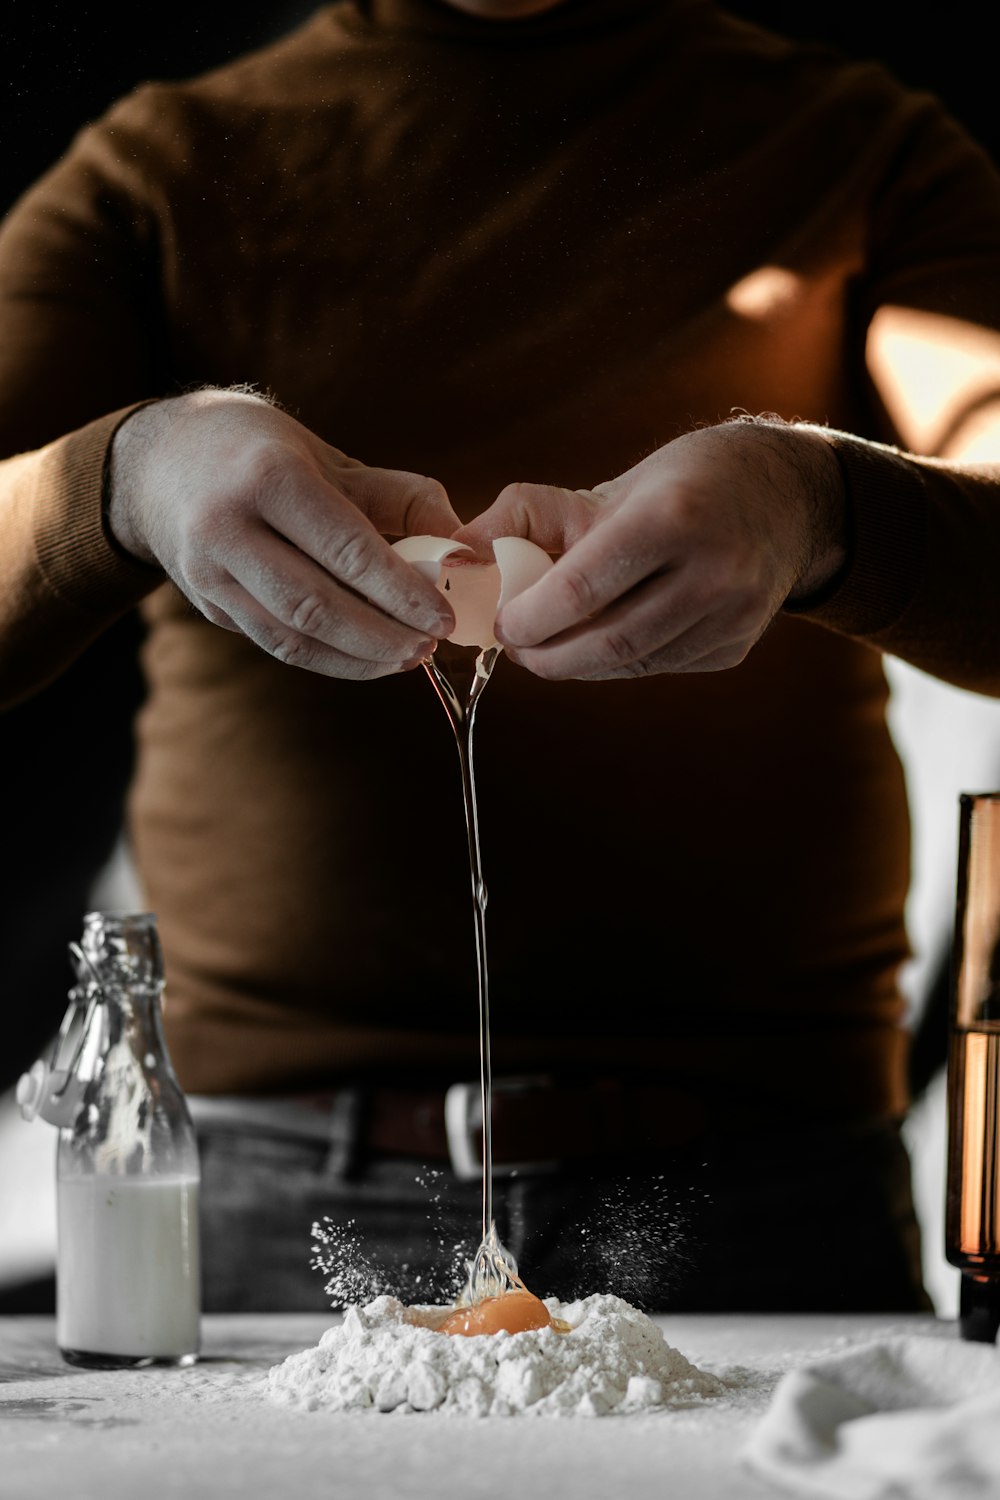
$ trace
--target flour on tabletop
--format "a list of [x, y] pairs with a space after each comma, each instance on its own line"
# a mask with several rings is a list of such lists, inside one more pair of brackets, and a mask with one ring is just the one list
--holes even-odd
[[348, 1306], [341, 1324], [327, 1330], [316, 1347], [291, 1356], [268, 1373], [270, 1399], [289, 1408], [311, 1411], [436, 1411], [455, 1416], [505, 1416], [521, 1414], [554, 1417], [643, 1413], [698, 1404], [723, 1393], [727, 1386], [717, 1377], [696, 1367], [666, 1342], [660, 1329], [645, 1315], [614, 1295], [596, 1294], [566, 1305], [548, 1299], [549, 1312], [572, 1325], [569, 1334], [549, 1329], [472, 1336], [450, 1336], [410, 1320], [423, 1314], [432, 1322], [433, 1309], [406, 1309], [399, 1300], [384, 1294], [363, 1307]]

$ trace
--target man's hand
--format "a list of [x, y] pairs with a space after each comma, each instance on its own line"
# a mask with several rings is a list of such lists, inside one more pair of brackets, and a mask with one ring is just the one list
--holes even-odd
[[478, 550], [499, 534], [526, 536], [549, 552], [562, 554], [552, 571], [501, 610], [496, 634], [516, 661], [541, 677], [596, 679], [729, 668], [741, 662], [786, 600], [808, 597], [830, 581], [846, 559], [844, 501], [839, 465], [830, 446], [817, 430], [748, 419], [692, 432], [659, 449], [622, 476], [586, 492], [541, 485], [509, 485], [486, 512], [454, 535]]
[[267, 401], [245, 393], [207, 390], [138, 409], [118, 430], [112, 449], [108, 522], [117, 542], [135, 557], [160, 566], [194, 605], [211, 622], [246, 635], [278, 659], [333, 677], [368, 679], [396, 672], [425, 656], [453, 628], [453, 612], [437, 589], [394, 553], [381, 534], [451, 533], [460, 523], [439, 483], [415, 474], [366, 467], [341, 453]]

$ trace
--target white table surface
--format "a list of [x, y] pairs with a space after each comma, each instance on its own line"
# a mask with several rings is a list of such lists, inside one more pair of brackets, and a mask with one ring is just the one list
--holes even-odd
[[151, 1500], [171, 1496], [250, 1500], [355, 1500], [473, 1500], [502, 1495], [510, 1500], [646, 1500], [756, 1500], [779, 1493], [744, 1469], [739, 1449], [766, 1406], [774, 1383], [784, 1371], [832, 1345], [931, 1326], [930, 1316], [728, 1315], [657, 1318], [669, 1342], [697, 1364], [723, 1375], [742, 1367], [732, 1394], [699, 1406], [640, 1416], [587, 1419], [457, 1418], [431, 1413], [296, 1413], [270, 1404], [261, 1388], [264, 1373], [288, 1354], [313, 1345], [335, 1316], [271, 1314], [205, 1317], [203, 1360], [189, 1370], [87, 1371], [65, 1365], [55, 1347], [53, 1319], [0, 1318], [0, 1495], [5, 1500]]

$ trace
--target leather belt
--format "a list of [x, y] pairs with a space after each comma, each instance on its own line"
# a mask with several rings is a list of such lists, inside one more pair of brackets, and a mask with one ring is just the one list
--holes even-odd
[[[493, 1170], [498, 1174], [549, 1170], [563, 1163], [685, 1146], [703, 1135], [706, 1122], [702, 1100], [667, 1085], [632, 1082], [615, 1078], [583, 1081], [558, 1081], [543, 1077], [494, 1078], [491, 1110]], [[482, 1172], [482, 1115], [479, 1082], [432, 1090], [372, 1085], [323, 1093], [261, 1098], [246, 1096], [193, 1096], [188, 1099], [195, 1125], [202, 1129], [256, 1132], [315, 1141], [354, 1140], [359, 1151], [450, 1164], [457, 1177], [474, 1178]]]

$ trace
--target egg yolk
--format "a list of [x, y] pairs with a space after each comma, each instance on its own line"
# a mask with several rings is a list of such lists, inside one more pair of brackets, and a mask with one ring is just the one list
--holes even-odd
[[498, 1296], [485, 1298], [471, 1306], [458, 1308], [439, 1324], [437, 1331], [448, 1334], [470, 1336], [503, 1332], [514, 1333], [552, 1326], [552, 1318], [541, 1300], [523, 1288]]

